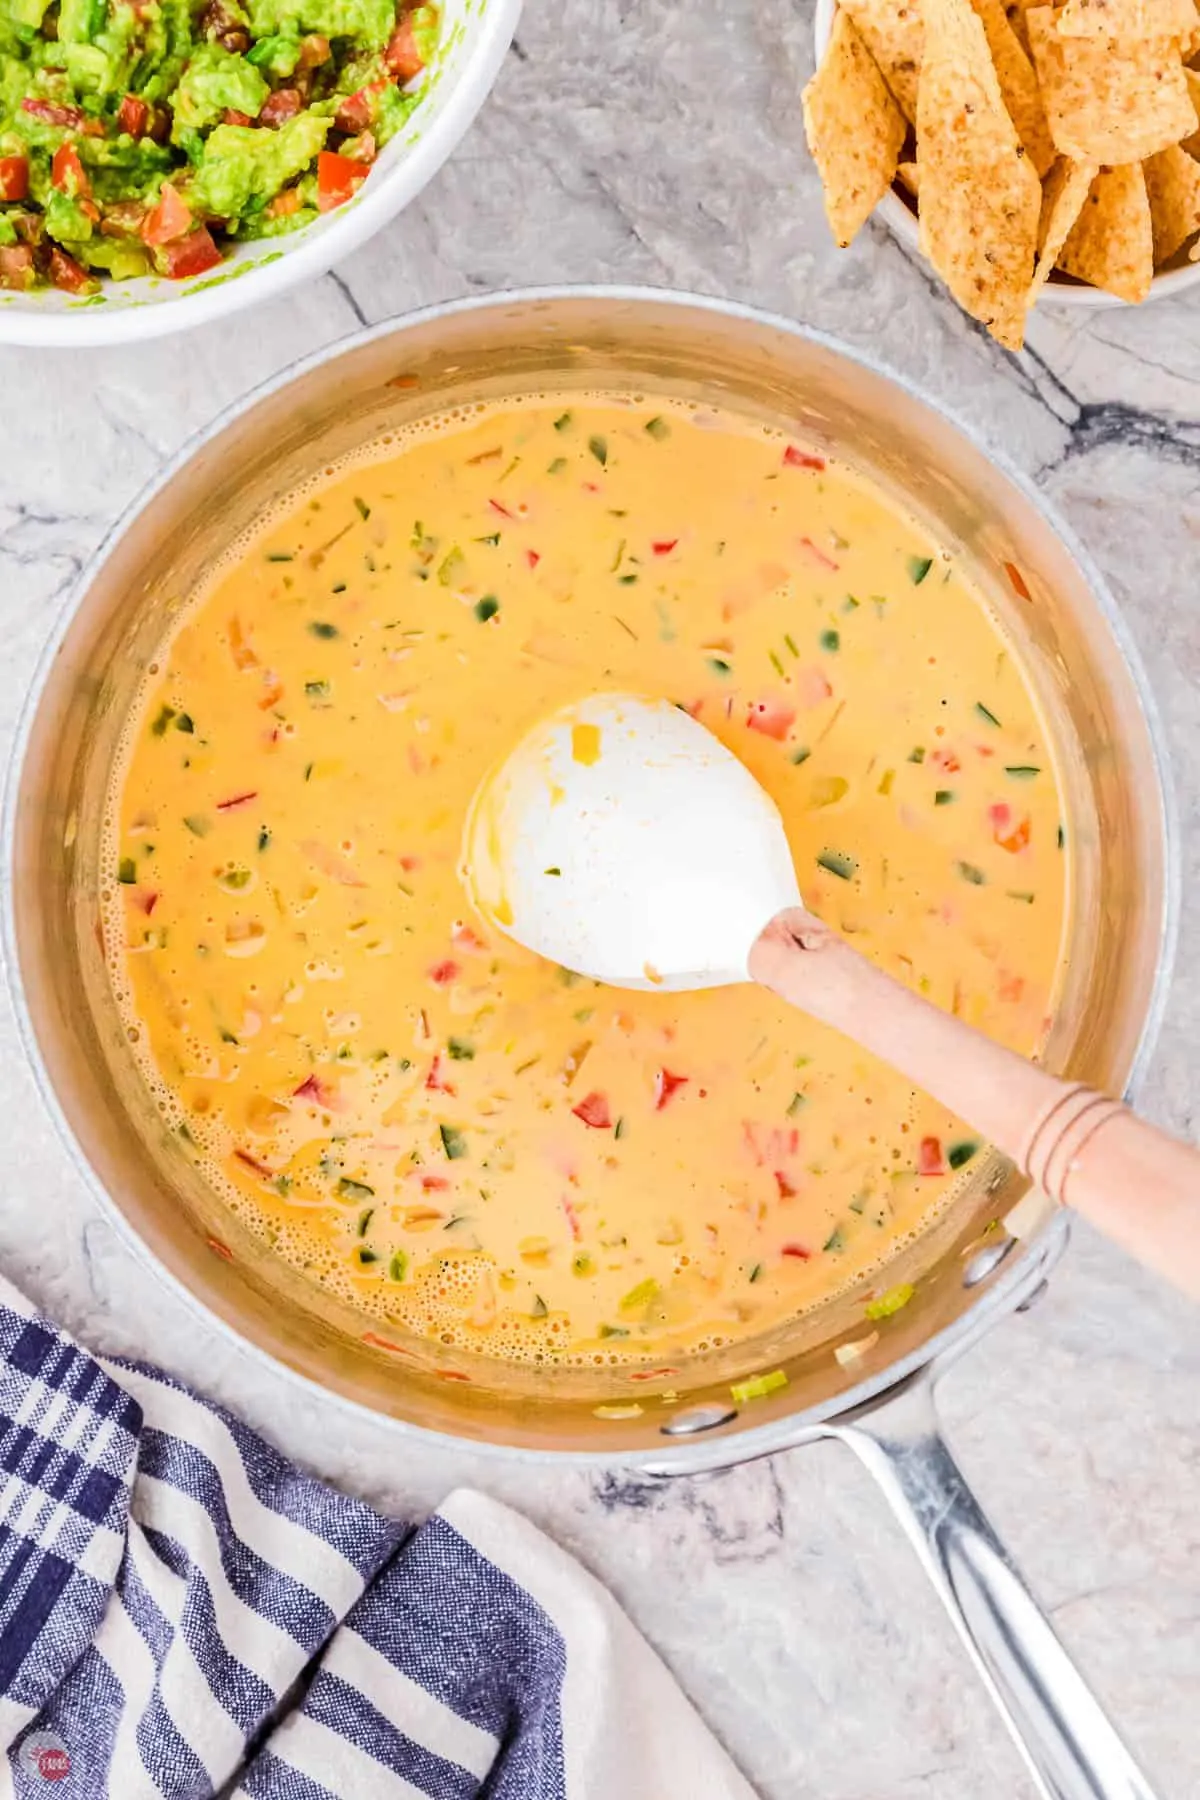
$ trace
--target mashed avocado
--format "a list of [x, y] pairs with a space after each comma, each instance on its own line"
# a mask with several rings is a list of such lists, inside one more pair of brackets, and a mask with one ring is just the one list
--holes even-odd
[[438, 41], [438, 8], [401, 0], [39, 0], [0, 0], [0, 288], [23, 290], [50, 283], [77, 294], [95, 291], [102, 273], [116, 280], [153, 272], [183, 279], [215, 267], [228, 240], [291, 232], [352, 197], [381, 148], [416, 106]]

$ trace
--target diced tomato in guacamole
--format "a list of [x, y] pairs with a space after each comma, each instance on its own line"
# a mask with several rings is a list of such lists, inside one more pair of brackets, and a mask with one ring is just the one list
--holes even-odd
[[55, 286], [75, 295], [95, 294], [101, 276], [117, 280], [154, 273], [181, 281], [214, 269], [233, 242], [297, 230], [349, 199], [369, 174], [370, 163], [419, 103], [437, 47], [441, 20], [439, 6], [390, 0], [58, 0], [0, 0], [0, 290]]

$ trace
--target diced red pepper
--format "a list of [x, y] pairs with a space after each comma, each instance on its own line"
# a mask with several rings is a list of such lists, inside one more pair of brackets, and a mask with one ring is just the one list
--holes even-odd
[[99, 290], [100, 281], [88, 272], [78, 261], [56, 245], [50, 252], [49, 274], [53, 285], [66, 292], [78, 295], [90, 294]]
[[217, 810], [230, 811], [238, 809], [257, 798], [257, 790], [251, 790], [235, 795], [217, 803]]
[[138, 96], [126, 94], [119, 105], [116, 116], [116, 123], [119, 132], [125, 133], [138, 140], [145, 135], [150, 121], [150, 109], [148, 104]]
[[159, 247], [156, 259], [160, 264], [163, 273], [171, 279], [184, 280], [200, 274], [220, 265], [222, 256], [207, 227], [202, 225], [196, 227], [185, 236]]
[[531, 570], [536, 569], [541, 559], [540, 553], [532, 549], [527, 549], [525, 553], [527, 564]]
[[783, 462], [784, 466], [821, 471], [826, 468], [826, 462], [824, 458], [801, 450], [797, 447], [789, 444], [785, 449], [783, 456]]
[[949, 774], [958, 773], [961, 769], [961, 763], [959, 758], [953, 750], [948, 748], [939, 748], [933, 752], [929, 759], [931, 765]]
[[262, 694], [257, 701], [257, 705], [260, 710], [268, 710], [275, 706], [283, 696], [285, 689], [284, 684], [271, 672], [264, 672], [264, 678], [267, 683]]
[[820, 668], [813, 666], [798, 671], [795, 677], [796, 693], [801, 705], [807, 708], [814, 708], [832, 695], [832, 688], [824, 673]]
[[[452, 928], [451, 935], [454, 942], [467, 950], [479, 952], [486, 951], [488, 947], [485, 941], [466, 922], [456, 922]], [[408, 859], [400, 858], [402, 866], [409, 867], [419, 866], [419, 859]]]
[[587, 1127], [594, 1129], [609, 1129], [613, 1125], [608, 1098], [603, 1092], [593, 1091], [588, 1094], [571, 1110]]
[[918, 1175], [930, 1177], [944, 1175], [947, 1171], [940, 1139], [934, 1136], [928, 1136], [921, 1139], [918, 1151]]
[[0, 201], [11, 202], [21, 201], [27, 198], [28, 192], [29, 165], [28, 159], [23, 155], [0, 156]]
[[798, 1154], [800, 1138], [798, 1129], [794, 1127], [765, 1126], [749, 1121], [743, 1121], [743, 1137], [747, 1150], [759, 1167], [776, 1167], [788, 1158]]
[[462, 973], [460, 965], [452, 959], [444, 959], [431, 966], [428, 972], [430, 980], [437, 986], [447, 986], [454, 982]]
[[443, 1078], [441, 1071], [441, 1059], [440, 1054], [435, 1054], [424, 1085], [428, 1091], [443, 1092], [454, 1096], [455, 1088]]
[[317, 160], [318, 194], [318, 209], [323, 212], [332, 210], [348, 201], [366, 177], [367, 168], [361, 163], [332, 151], [321, 151]]
[[676, 1091], [688, 1083], [690, 1078], [675, 1074], [664, 1068], [660, 1068], [655, 1075], [655, 1110], [660, 1111], [664, 1109]]
[[337, 130], [353, 136], [373, 126], [376, 110], [376, 96], [388, 83], [380, 81], [369, 84], [357, 90], [340, 102], [334, 116], [334, 124]]
[[1011, 1003], [1019, 1003], [1024, 994], [1025, 982], [1022, 976], [1001, 974], [998, 981], [998, 997], [1002, 1002]]
[[783, 1171], [776, 1169], [774, 1175], [779, 1199], [788, 1199], [796, 1197], [799, 1191]]
[[770, 697], [750, 704], [747, 721], [748, 727], [777, 741], [784, 741], [796, 717], [795, 710], [779, 697]]
[[27, 291], [33, 287], [36, 277], [33, 249], [26, 245], [0, 246], [0, 289], [12, 291]]
[[836, 571], [840, 568], [838, 562], [830, 556], [818, 546], [807, 536], [802, 536], [799, 540], [799, 546], [806, 555], [819, 566], [831, 571]]
[[1009, 830], [1009, 818], [1000, 821], [993, 818], [994, 831], [993, 836], [996, 844], [1010, 854], [1016, 854], [1025, 849], [1030, 842], [1031, 832], [1031, 818], [1027, 815]]
[[160, 897], [158, 891], [149, 891], [140, 894], [138, 903], [143, 913], [148, 917], [152, 915]]
[[652, 550], [654, 555], [659, 556], [669, 555], [677, 547], [678, 539], [677, 539], [652, 541]]
[[408, 82], [424, 69], [425, 63], [417, 46], [411, 17], [405, 17], [397, 26], [384, 52], [384, 63], [393, 77], [401, 83]]
[[575, 1208], [569, 1196], [561, 1196], [560, 1204], [569, 1228], [573, 1240], [577, 1242], [582, 1239], [582, 1228]]
[[449, 1191], [452, 1185], [448, 1178], [440, 1175], [427, 1173], [420, 1176], [420, 1185], [423, 1192], [440, 1192]]
[[1010, 562], [1005, 562], [1003, 566], [1013, 588], [1019, 597], [1028, 602], [1032, 602], [1032, 595], [1020, 570], [1016, 565]]
[[334, 1111], [341, 1110], [341, 1103], [335, 1089], [323, 1081], [317, 1074], [312, 1073], [293, 1091], [293, 1097], [312, 1100], [317, 1105], [327, 1110]]
[[362, 1333], [361, 1341], [365, 1344], [415, 1361], [416, 1353], [393, 1341], [372, 1331]]
[[786, 1258], [808, 1262], [812, 1257], [812, 1251], [806, 1247], [796, 1242], [788, 1242], [781, 1247], [781, 1255]]
[[60, 191], [72, 198], [85, 199], [91, 196], [91, 185], [77, 151], [72, 143], [65, 143], [55, 151], [52, 161], [51, 172], [52, 185]]
[[247, 1167], [264, 1179], [273, 1179], [274, 1171], [248, 1152], [240, 1148], [234, 1148], [234, 1157]]
[[297, 115], [302, 108], [303, 102], [299, 91], [294, 88], [282, 88], [269, 95], [259, 112], [258, 121], [263, 126], [272, 129], [276, 129]]
[[176, 189], [169, 183], [164, 183], [157, 202], [146, 215], [141, 233], [144, 242], [151, 246], [165, 245], [183, 237], [190, 231], [194, 222], [192, 212]]
[[21, 103], [21, 110], [41, 122], [67, 129], [79, 129], [84, 124], [84, 114], [80, 108], [35, 98], [24, 98]]

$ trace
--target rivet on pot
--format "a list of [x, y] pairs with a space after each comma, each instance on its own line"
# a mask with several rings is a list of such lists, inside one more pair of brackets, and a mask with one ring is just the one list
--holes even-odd
[[717, 1402], [694, 1406], [676, 1414], [659, 1428], [662, 1433], [668, 1435], [690, 1435], [711, 1429], [730, 1422], [738, 1416], [737, 1409]]
[[1018, 1242], [1014, 1237], [1005, 1236], [986, 1243], [971, 1255], [963, 1270], [962, 1279], [964, 1287], [971, 1288], [983, 1282], [1000, 1266]]

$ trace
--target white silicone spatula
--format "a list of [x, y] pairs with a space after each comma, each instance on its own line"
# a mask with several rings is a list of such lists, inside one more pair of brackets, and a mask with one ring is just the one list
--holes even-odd
[[1056, 1199], [1069, 1203], [1141, 1260], [1200, 1297], [1200, 1152], [1139, 1120], [1122, 1103], [1047, 1073], [923, 1000], [861, 956], [803, 907], [779, 813], [747, 769], [699, 723], [670, 703], [603, 693], [562, 709], [532, 729], [479, 789], [465, 830], [464, 869], [469, 889], [484, 915], [526, 947], [578, 972], [621, 987], [699, 988], [754, 979], [879, 1055], [983, 1133]]

